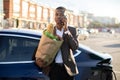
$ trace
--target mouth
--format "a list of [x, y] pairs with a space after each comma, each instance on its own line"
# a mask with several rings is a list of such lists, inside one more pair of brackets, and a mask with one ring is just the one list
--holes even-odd
[[59, 22], [56, 24], [63, 26], [65, 24], [63, 22]]
[[60, 25], [64, 25], [65, 24], [61, 21], [63, 20], [58, 20], [58, 24]]

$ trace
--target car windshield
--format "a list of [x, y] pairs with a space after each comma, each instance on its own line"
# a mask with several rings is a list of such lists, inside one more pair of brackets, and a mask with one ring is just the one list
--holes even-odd
[[3, 61], [28, 61], [33, 59], [34, 55], [38, 45], [39, 41], [37, 40], [26, 38], [16, 37], [4, 36], [0, 36], [0, 62]]

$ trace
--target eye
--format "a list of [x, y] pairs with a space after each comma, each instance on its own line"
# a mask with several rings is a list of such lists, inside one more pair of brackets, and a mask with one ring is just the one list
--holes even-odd
[[55, 15], [56, 16], [58, 16], [57, 12]]

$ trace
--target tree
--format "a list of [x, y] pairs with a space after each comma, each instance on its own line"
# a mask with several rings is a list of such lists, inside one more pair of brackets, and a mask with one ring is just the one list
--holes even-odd
[[90, 23], [89, 26], [90, 28], [94, 28], [103, 27], [106, 25], [96, 21], [94, 21]]

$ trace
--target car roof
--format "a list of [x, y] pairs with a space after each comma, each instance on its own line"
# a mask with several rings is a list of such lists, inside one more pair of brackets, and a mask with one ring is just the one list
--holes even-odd
[[0, 30], [0, 35], [9, 36], [23, 37], [28, 38], [36, 39], [40, 39], [41, 35], [42, 35], [42, 31], [38, 30], [26, 29], [16, 28], [12, 28], [10, 29], [4, 29]]

